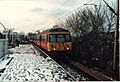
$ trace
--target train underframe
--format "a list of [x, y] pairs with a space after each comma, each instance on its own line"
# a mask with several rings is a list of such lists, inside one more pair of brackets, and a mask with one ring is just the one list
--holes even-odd
[[47, 52], [50, 54], [48, 55], [54, 58], [60, 59], [64, 59], [67, 55], [71, 55], [71, 51], [69, 50], [67, 51], [57, 51]]

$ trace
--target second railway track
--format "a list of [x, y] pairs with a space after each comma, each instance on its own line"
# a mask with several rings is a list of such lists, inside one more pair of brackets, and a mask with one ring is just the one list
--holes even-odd
[[84, 75], [85, 73], [85, 77], [86, 75], [89, 79], [90, 80], [103, 81], [111, 81], [111, 79], [105, 75], [100, 72], [96, 71], [97, 70], [90, 69], [84, 66], [83, 65], [76, 62], [72, 61], [68, 59], [65, 59], [65, 62], [69, 64], [73, 67], [77, 69], [79, 73], [80, 72], [81, 74], [81, 71]]

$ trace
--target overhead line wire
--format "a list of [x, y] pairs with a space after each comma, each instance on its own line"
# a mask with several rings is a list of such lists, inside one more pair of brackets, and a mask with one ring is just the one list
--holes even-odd
[[[57, 21], [63, 18], [64, 17], [69, 16], [69, 14], [71, 14], [75, 11], [79, 9], [84, 6], [84, 4], [88, 4], [90, 2], [94, 0], [89, 0], [89, 1], [80, 6], [81, 7], [78, 7], [75, 9], [66, 14], [65, 15], [54, 20], [48, 24], [47, 24], [44, 26], [48, 26], [56, 21]], [[93, 3], [95, 3], [100, 0], [97, 0]]]
[[[53, 13], [50, 15], [57, 13], [57, 10], [60, 9], [61, 6], [65, 4], [68, 0], [66, 0], [60, 5], [59, 6], [59, 7], [55, 9], [54, 13]], [[47, 24], [43, 25], [45, 26], [49, 25]], [[41, 26], [43, 26], [42, 24]], [[50, 13], [51, 13], [51, 12], [50, 11]], [[49, 19], [50, 19], [50, 18], [49, 17]], [[53, 18], [52, 17], [52, 19], [53, 19]]]

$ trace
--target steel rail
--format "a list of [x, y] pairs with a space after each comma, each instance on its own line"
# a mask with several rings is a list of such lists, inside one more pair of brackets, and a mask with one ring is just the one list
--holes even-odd
[[62, 70], [66, 72], [73, 80], [73, 81], [77, 81], [78, 80], [73, 77], [75, 76], [73, 76], [66, 70], [59, 64], [53, 59], [45, 52], [35, 45], [33, 43], [33, 45], [37, 50], [41, 52], [48, 57], [50, 57], [52, 61], [56, 62], [57, 65], [62, 68]]

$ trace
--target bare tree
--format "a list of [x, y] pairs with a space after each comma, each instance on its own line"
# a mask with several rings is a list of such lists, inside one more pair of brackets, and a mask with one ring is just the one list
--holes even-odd
[[100, 65], [106, 64], [102, 67], [105, 67], [108, 62], [112, 61], [113, 51], [113, 43], [114, 37], [115, 19], [115, 15], [108, 9], [106, 5], [102, 5], [100, 4], [94, 9], [90, 8], [86, 8], [79, 10], [74, 14], [73, 14], [67, 18], [65, 22], [62, 22], [64, 27], [71, 31], [72, 35], [75, 39], [75, 42], [73, 42], [75, 46], [72, 47], [74, 47], [73, 49], [74, 53], [73, 56], [82, 60], [82, 59], [84, 60], [86, 59], [89, 63], [89, 58], [90, 60], [92, 59], [96, 60], [96, 57], [99, 61], [100, 59], [103, 63]]

